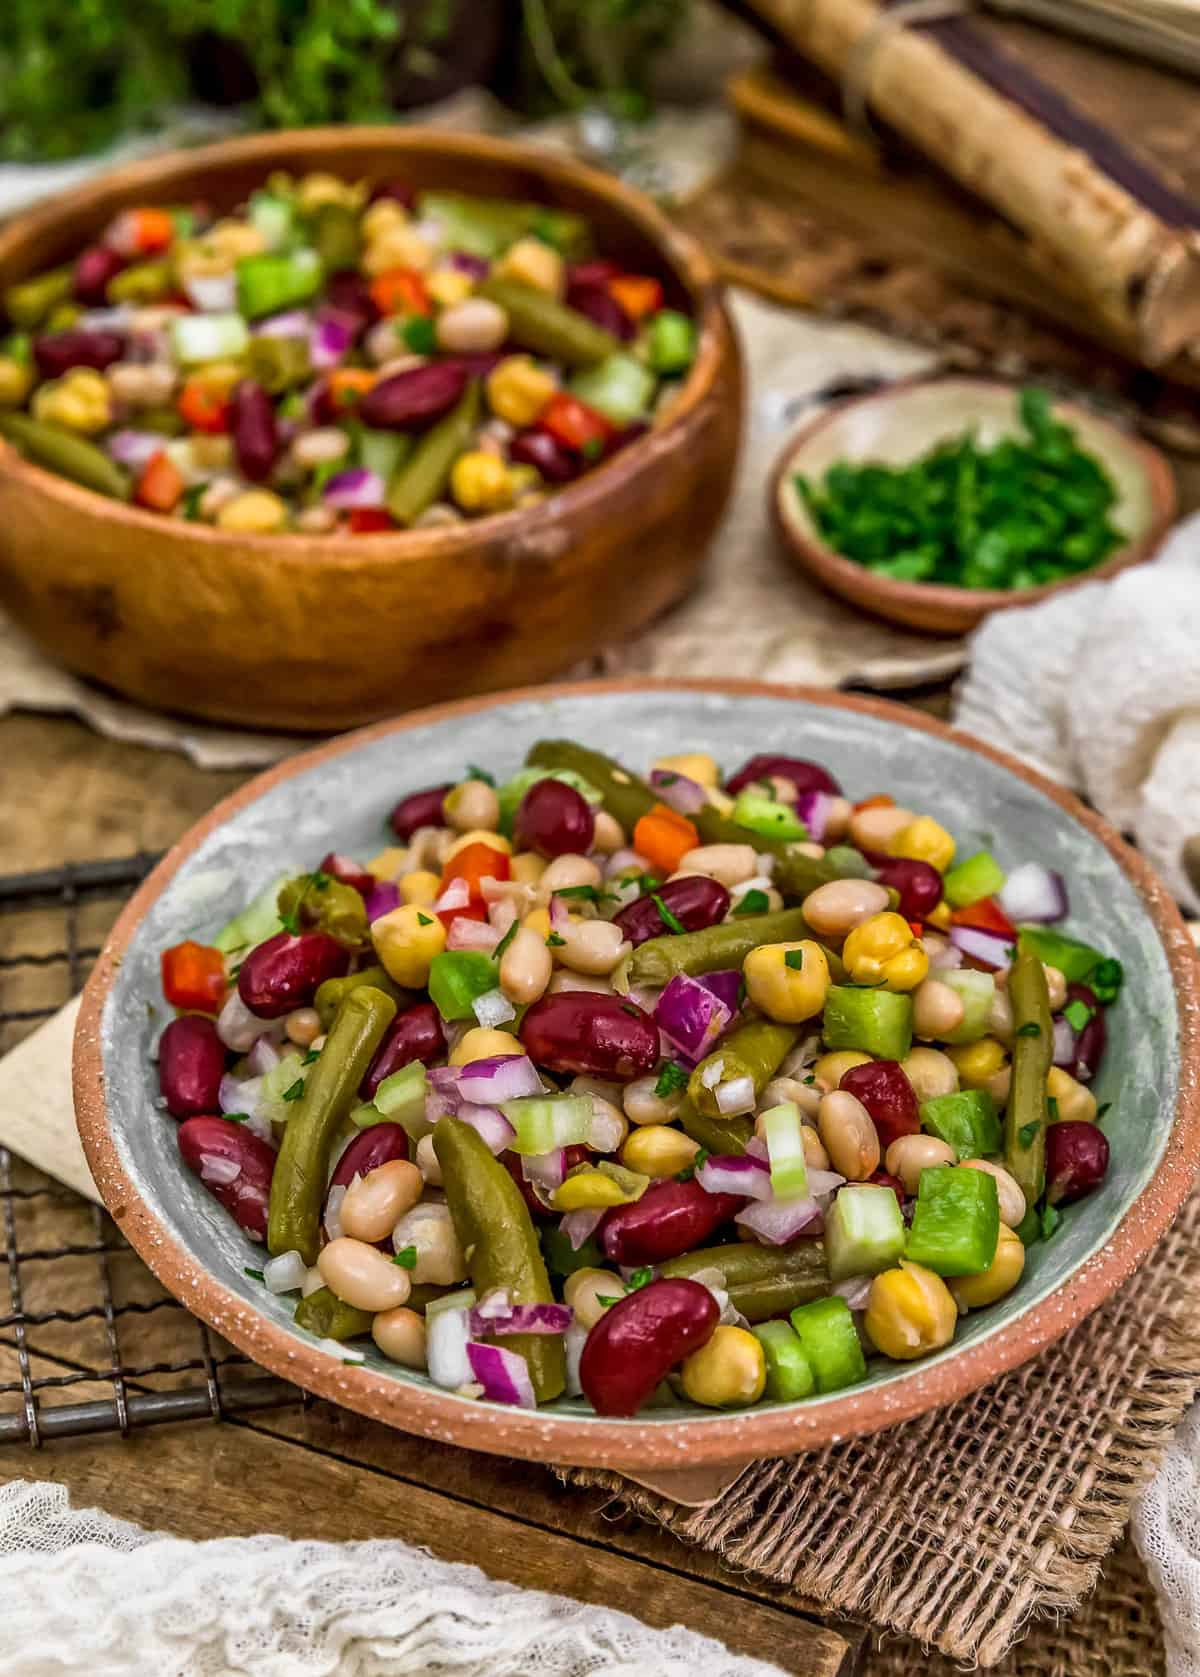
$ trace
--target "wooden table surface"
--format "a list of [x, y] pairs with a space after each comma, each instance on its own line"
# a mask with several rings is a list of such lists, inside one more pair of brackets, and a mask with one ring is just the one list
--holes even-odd
[[[9, 1444], [0, 1455], [0, 1478], [53, 1479], [66, 1485], [77, 1505], [97, 1504], [111, 1513], [194, 1539], [269, 1531], [333, 1541], [394, 1535], [447, 1559], [477, 1563], [491, 1576], [619, 1608], [655, 1625], [684, 1624], [802, 1677], [841, 1677], [861, 1667], [866, 1638], [860, 1627], [823, 1623], [802, 1597], [730, 1570], [654, 1527], [605, 1511], [603, 1495], [565, 1488], [547, 1469], [428, 1443], [320, 1402], [215, 1422], [164, 1425], [121, 1439], [117, 1434], [56, 1441], [37, 1450]], [[162, 848], [246, 776], [198, 770], [180, 756], [105, 740], [72, 721], [28, 716], [0, 718], [0, 748], [5, 794], [0, 815], [0, 874]], [[0, 1332], [0, 1383], [14, 1378], [16, 1359], [10, 1334]], [[67, 1354], [52, 1346], [36, 1359], [38, 1373], [53, 1373]]]

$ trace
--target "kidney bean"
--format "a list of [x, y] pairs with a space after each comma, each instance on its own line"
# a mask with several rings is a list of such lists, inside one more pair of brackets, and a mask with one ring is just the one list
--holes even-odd
[[352, 322], [356, 339], [380, 318], [380, 312], [371, 295], [367, 281], [361, 274], [347, 270], [328, 276], [325, 287], [326, 303]]
[[73, 273], [72, 289], [75, 299], [84, 305], [97, 306], [105, 302], [108, 283], [126, 266], [125, 258], [108, 246], [100, 244], [86, 247], [76, 261]]
[[390, 824], [395, 835], [406, 842], [420, 826], [440, 826], [445, 824], [444, 801], [446, 794], [453, 789], [454, 783], [445, 783], [407, 795], [395, 806], [390, 817]]
[[849, 1068], [842, 1077], [839, 1087], [855, 1096], [867, 1111], [877, 1131], [881, 1149], [885, 1151], [892, 1142], [902, 1136], [916, 1134], [920, 1129], [919, 1104], [913, 1087], [897, 1061], [878, 1060]]
[[514, 817], [514, 837], [521, 848], [534, 850], [550, 859], [564, 855], [585, 855], [591, 847], [594, 836], [595, 820], [591, 806], [575, 788], [553, 778], [547, 778], [532, 785], [522, 798]]
[[468, 379], [485, 379], [506, 356], [504, 350], [481, 350], [465, 352], [455, 357], [456, 363], [461, 366]]
[[656, 1265], [690, 1251], [701, 1245], [722, 1225], [747, 1205], [744, 1196], [709, 1193], [694, 1179], [683, 1182], [668, 1179], [653, 1183], [637, 1202], [611, 1210], [600, 1227], [600, 1242], [607, 1258], [623, 1266]]
[[666, 882], [657, 891], [638, 898], [617, 913], [612, 920], [635, 947], [650, 939], [664, 934], [669, 930], [653, 898], [657, 896], [672, 915], [689, 931], [704, 929], [723, 920], [728, 911], [731, 899], [729, 891], [713, 878], [697, 875]]
[[659, 1031], [653, 1020], [637, 1005], [616, 995], [579, 991], [545, 995], [528, 1009], [521, 1024], [520, 1039], [534, 1063], [550, 1071], [593, 1076], [623, 1083], [649, 1074], [659, 1059]]
[[632, 1416], [649, 1399], [670, 1370], [709, 1341], [719, 1322], [720, 1310], [710, 1289], [684, 1277], [655, 1280], [618, 1300], [600, 1318], [588, 1333], [579, 1364], [580, 1381], [584, 1394], [599, 1415]]
[[[276, 1156], [271, 1146], [240, 1123], [216, 1116], [193, 1116], [180, 1125], [178, 1135], [180, 1151], [186, 1165], [198, 1175], [208, 1190], [251, 1238], [262, 1242], [266, 1236], [271, 1183]], [[229, 1168], [236, 1163], [240, 1168], [238, 1176], [228, 1180]]]
[[579, 473], [582, 462], [575, 457], [548, 432], [537, 427], [517, 432], [509, 444], [510, 461], [533, 466], [547, 482], [558, 483], [569, 481]]
[[936, 908], [942, 897], [942, 875], [930, 864], [919, 860], [891, 859], [885, 856], [878, 858], [876, 864], [879, 870], [879, 883], [896, 890], [899, 894], [898, 912], [908, 921], [923, 920]]
[[603, 259], [594, 259], [585, 262], [568, 265], [566, 276], [568, 288], [579, 287], [605, 288], [612, 279], [616, 278], [620, 270], [614, 262]]
[[391, 179], [372, 186], [370, 197], [372, 202], [383, 200], [392, 200], [410, 210], [416, 207], [416, 192], [414, 187], [408, 183], [399, 179]]
[[430, 424], [454, 406], [463, 394], [468, 376], [466, 368], [459, 362], [446, 360], [412, 368], [379, 381], [364, 395], [358, 405], [357, 414], [367, 426], [384, 429], [410, 429]]
[[212, 1018], [189, 1014], [173, 1019], [163, 1032], [158, 1044], [158, 1070], [160, 1091], [172, 1116], [183, 1118], [219, 1109], [219, 1088], [225, 1069], [225, 1049]]
[[329, 852], [320, 863], [320, 871], [329, 875], [341, 883], [351, 886], [366, 898], [375, 890], [378, 883], [374, 875], [351, 858], [339, 853]]
[[842, 787], [822, 765], [785, 755], [768, 753], [753, 755], [725, 785], [724, 790], [731, 796], [754, 782], [777, 776], [785, 778], [795, 785], [797, 793], [817, 790], [839, 795]]
[[327, 978], [344, 976], [348, 968], [350, 951], [323, 932], [308, 931], [295, 935], [282, 930], [253, 949], [245, 958], [238, 976], [238, 993], [246, 1007], [261, 1018], [279, 1018], [297, 1008], [310, 1005], [317, 989]]
[[1046, 1132], [1046, 1200], [1051, 1205], [1067, 1204], [1082, 1198], [1100, 1185], [1108, 1170], [1110, 1151], [1108, 1139], [1096, 1123], [1087, 1121], [1062, 1121], [1048, 1125]]
[[566, 300], [568, 305], [622, 341], [630, 341], [636, 334], [636, 327], [634, 323], [607, 290], [597, 285], [576, 283], [568, 286]]
[[274, 407], [267, 393], [255, 381], [243, 380], [235, 388], [231, 402], [230, 426], [237, 462], [243, 474], [253, 482], [261, 482], [270, 475], [280, 451], [280, 441]]
[[422, 1002], [397, 1013], [387, 1031], [360, 1085], [360, 1093], [364, 1100], [371, 1100], [383, 1080], [415, 1060], [427, 1065], [445, 1051], [446, 1044], [441, 1019], [436, 1007], [431, 1002]]
[[73, 328], [61, 332], [37, 335], [33, 341], [33, 353], [38, 372], [44, 380], [61, 377], [73, 367], [80, 366], [102, 371], [122, 358], [125, 348], [125, 338], [114, 331]]
[[1085, 984], [1074, 982], [1067, 985], [1067, 1002], [1080, 1001], [1092, 1010], [1092, 1016], [1077, 1036], [1073, 1065], [1068, 1068], [1079, 1081], [1087, 1083], [1095, 1076], [1105, 1051], [1107, 1034], [1104, 1012], [1092, 990]]
[[603, 458], [607, 460], [648, 432], [650, 427], [647, 421], [636, 420], [612, 433], [604, 445]]
[[365, 1176], [380, 1165], [395, 1160], [406, 1160], [410, 1157], [408, 1136], [402, 1126], [396, 1123], [383, 1123], [369, 1126], [353, 1138], [339, 1159], [328, 1186], [348, 1186], [355, 1175]]

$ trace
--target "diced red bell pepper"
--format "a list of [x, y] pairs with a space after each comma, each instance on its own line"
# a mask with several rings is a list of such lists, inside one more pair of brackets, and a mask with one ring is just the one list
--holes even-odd
[[989, 931], [1008, 938], [1015, 943], [1017, 938], [1017, 928], [1000, 908], [994, 898], [984, 898], [966, 907], [953, 911], [950, 918], [953, 924]]
[[449, 860], [443, 870], [440, 889], [443, 893], [453, 881], [461, 879], [466, 882], [470, 895], [466, 908], [455, 908], [439, 911], [439, 917], [447, 928], [456, 917], [464, 917], [482, 922], [487, 919], [487, 907], [482, 894], [482, 882], [487, 876], [504, 882], [511, 877], [510, 858], [506, 853], [482, 841], [478, 841], [466, 846]]
[[212, 434], [226, 433], [230, 430], [231, 412], [230, 402], [220, 396], [198, 377], [191, 377], [184, 383], [177, 402], [177, 412], [193, 429]]
[[538, 418], [538, 425], [564, 446], [578, 453], [599, 455], [604, 449], [614, 429], [606, 417], [577, 398], [564, 392], [560, 392], [551, 399]]
[[170, 512], [178, 504], [185, 487], [183, 475], [164, 451], [160, 451], [151, 457], [138, 480], [135, 497], [138, 504], [162, 512]]
[[326, 855], [320, 864], [320, 871], [329, 875], [341, 883], [350, 885], [365, 897], [375, 889], [376, 883], [375, 876], [353, 859], [340, 853], [331, 852]]
[[628, 316], [636, 322], [661, 309], [663, 302], [663, 287], [657, 279], [651, 276], [623, 274], [610, 280], [607, 287], [609, 293]]
[[222, 1006], [228, 986], [223, 955], [220, 950], [188, 940], [164, 950], [160, 960], [163, 989], [167, 1000], [172, 1006], [182, 1011], [217, 1014]]
[[394, 521], [384, 508], [355, 508], [350, 510], [347, 527], [350, 533], [359, 534], [373, 533], [391, 530], [395, 527]]
[[370, 295], [375, 305], [383, 316], [418, 314], [427, 317], [433, 314], [432, 304], [423, 278], [417, 271], [397, 266], [380, 274], [370, 284]]

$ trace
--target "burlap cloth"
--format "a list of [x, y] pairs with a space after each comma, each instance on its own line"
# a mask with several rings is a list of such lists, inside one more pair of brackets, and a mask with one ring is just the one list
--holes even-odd
[[[1037, 1360], [961, 1402], [902, 1428], [799, 1457], [756, 1462], [708, 1508], [687, 1509], [604, 1471], [568, 1470], [567, 1482], [611, 1490], [616, 1503], [741, 1567], [802, 1591], [827, 1610], [869, 1620], [883, 1635], [871, 1672], [896, 1677], [952, 1670], [950, 1659], [998, 1666], [1011, 1677], [1123, 1677], [1162, 1671], [1161, 1636], [1149, 1583], [1128, 1547], [1085, 1613], [1059, 1626], [1044, 1621], [1075, 1610], [1097, 1583], [1102, 1561], [1123, 1534], [1134, 1500], [1200, 1385], [1200, 1293], [1193, 1279], [1200, 1259], [1200, 1195], [1197, 1191], [1152, 1257], [1117, 1295]], [[921, 1643], [942, 1652], [945, 1664], [922, 1651]], [[1032, 1635], [1010, 1654], [1014, 1641], [1033, 1626]]]

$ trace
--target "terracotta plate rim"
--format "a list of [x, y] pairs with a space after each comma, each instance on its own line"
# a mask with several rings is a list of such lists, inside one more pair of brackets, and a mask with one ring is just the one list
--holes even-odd
[[[287, 759], [239, 788], [196, 823], [156, 866], [117, 919], [85, 988], [75, 1036], [73, 1084], [79, 1134], [102, 1200], [130, 1243], [173, 1295], [266, 1369], [325, 1398], [405, 1430], [471, 1448], [544, 1462], [634, 1470], [675, 1468], [792, 1454], [879, 1430], [962, 1398], [1042, 1351], [1113, 1293], [1166, 1231], [1191, 1187], [1200, 1151], [1200, 961], [1177, 908], [1157, 875], [1114, 829], [1070, 793], [967, 733], [889, 701], [799, 686], [733, 681], [615, 679], [526, 688], [431, 707], [349, 733]], [[955, 1354], [883, 1386], [787, 1408], [657, 1423], [590, 1419], [471, 1403], [436, 1389], [405, 1385], [364, 1365], [345, 1365], [291, 1337], [217, 1282], [164, 1227], [124, 1171], [109, 1128], [100, 1042], [101, 1016], [124, 951], [144, 915], [207, 835], [273, 786], [370, 740], [521, 701], [637, 692], [676, 692], [785, 699], [869, 715], [956, 743], [1010, 771], [1052, 800], [1103, 844], [1133, 884], [1158, 934], [1177, 990], [1181, 1075], [1174, 1119], [1159, 1169], [1106, 1241], [1063, 1284], [1011, 1323]]]

